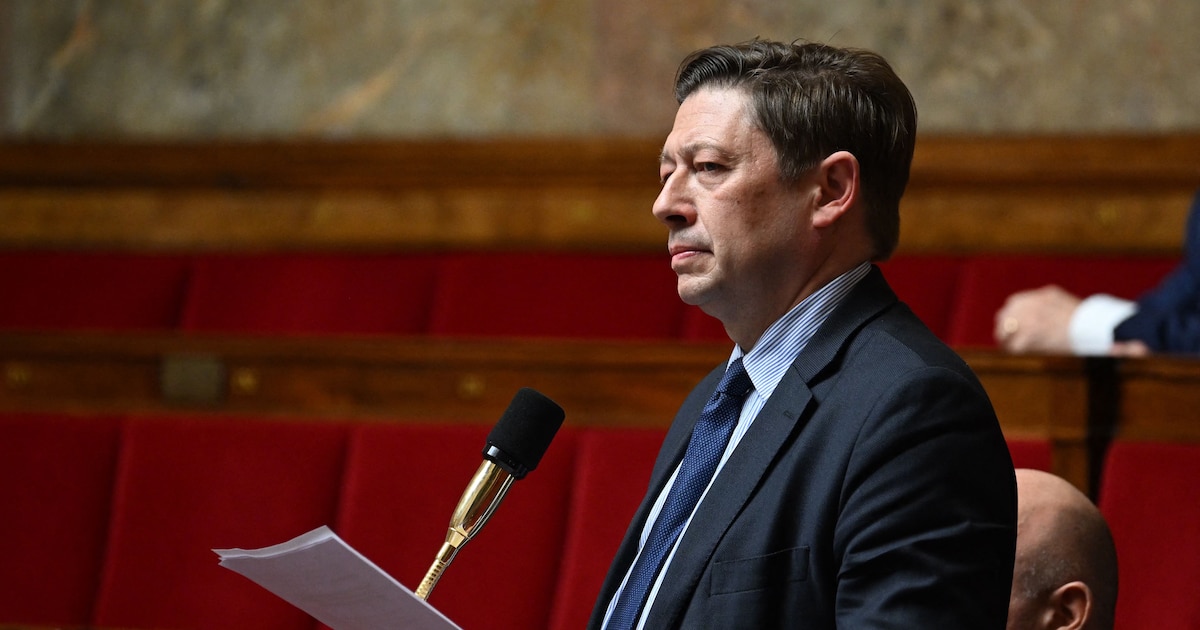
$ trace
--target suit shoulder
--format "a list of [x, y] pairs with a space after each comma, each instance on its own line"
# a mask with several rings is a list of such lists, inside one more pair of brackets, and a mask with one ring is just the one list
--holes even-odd
[[868, 359], [877, 360], [898, 370], [903, 368], [940, 367], [962, 374], [976, 380], [974, 374], [961, 356], [935, 335], [902, 303], [897, 303], [883, 313], [879, 317], [865, 325], [848, 346], [848, 353], [859, 355]]

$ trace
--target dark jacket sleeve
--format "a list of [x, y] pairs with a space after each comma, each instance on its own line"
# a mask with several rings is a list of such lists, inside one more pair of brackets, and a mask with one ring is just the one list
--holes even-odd
[[1138, 311], [1116, 327], [1114, 337], [1118, 340], [1142, 340], [1153, 352], [1168, 353], [1200, 353], [1200, 192], [1194, 198], [1189, 214], [1184, 245], [1184, 261], [1156, 287], [1138, 299]]
[[839, 514], [834, 547], [842, 561], [837, 568], [837, 628], [1004, 628], [1008, 606], [1015, 546], [1016, 494], [1013, 466], [986, 397], [945, 370], [929, 367], [904, 380], [903, 390], [885, 394], [866, 425], [847, 468], [844, 503]]

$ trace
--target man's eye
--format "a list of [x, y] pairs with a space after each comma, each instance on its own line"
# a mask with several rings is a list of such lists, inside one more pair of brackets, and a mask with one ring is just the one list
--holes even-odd
[[700, 162], [696, 164], [696, 170], [700, 172], [711, 172], [715, 171], [720, 170], [721, 166], [719, 164], [712, 162]]

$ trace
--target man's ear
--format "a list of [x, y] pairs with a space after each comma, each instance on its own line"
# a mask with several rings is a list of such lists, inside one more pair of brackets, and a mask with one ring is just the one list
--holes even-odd
[[1050, 594], [1048, 610], [1051, 614], [1053, 621], [1048, 627], [1064, 630], [1082, 630], [1086, 625], [1091, 614], [1093, 601], [1093, 596], [1089, 587], [1083, 581], [1074, 581], [1063, 585]]
[[860, 172], [858, 160], [848, 151], [838, 151], [825, 158], [817, 168], [819, 195], [818, 203], [813, 215], [813, 226], [819, 228], [830, 227], [851, 208], [858, 203], [860, 195]]

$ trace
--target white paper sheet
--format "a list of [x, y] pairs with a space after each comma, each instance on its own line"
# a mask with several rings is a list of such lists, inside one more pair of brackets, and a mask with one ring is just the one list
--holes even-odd
[[220, 558], [220, 565], [243, 575], [309, 614], [334, 630], [461, 630], [458, 626], [343, 541], [328, 527], [322, 526], [287, 542], [255, 550], [231, 549], [213, 549]]

